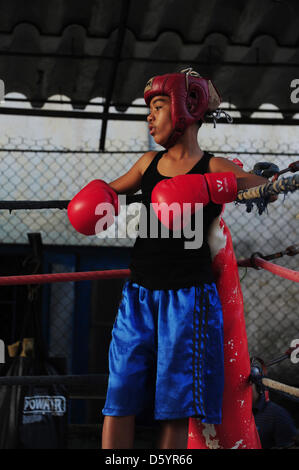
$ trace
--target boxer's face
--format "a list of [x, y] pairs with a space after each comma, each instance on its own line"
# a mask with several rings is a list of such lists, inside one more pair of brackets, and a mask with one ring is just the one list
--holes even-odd
[[170, 97], [162, 95], [153, 97], [150, 103], [150, 113], [147, 119], [149, 126], [150, 133], [153, 137], [156, 143], [163, 146], [164, 143], [166, 143], [172, 132], [173, 128], [171, 117], [170, 104]]

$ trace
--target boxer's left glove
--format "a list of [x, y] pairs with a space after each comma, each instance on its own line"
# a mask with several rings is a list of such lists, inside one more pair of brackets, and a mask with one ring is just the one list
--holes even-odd
[[70, 202], [67, 209], [69, 221], [75, 229], [78, 232], [85, 235], [94, 235], [107, 228], [114, 223], [114, 216], [119, 215], [119, 206], [118, 197], [115, 191], [103, 180], [93, 180], [82, 189]]
[[237, 197], [237, 180], [235, 174], [232, 172], [221, 172], [217, 173], [208, 173], [204, 175], [206, 181], [209, 189], [210, 198], [212, 202], [222, 205], [223, 204], [233, 202]]
[[199, 174], [179, 175], [169, 179], [165, 179], [158, 183], [153, 190], [151, 198], [154, 210], [161, 223], [171, 230], [176, 230], [182, 228], [187, 222], [183, 214], [187, 207], [183, 205], [188, 203], [188, 215], [192, 215], [196, 210], [196, 203], [202, 203], [204, 207], [211, 201], [217, 204], [222, 204], [234, 201], [237, 196], [237, 183], [236, 176], [231, 172], [226, 172], [222, 173], [208, 173], [204, 175]]

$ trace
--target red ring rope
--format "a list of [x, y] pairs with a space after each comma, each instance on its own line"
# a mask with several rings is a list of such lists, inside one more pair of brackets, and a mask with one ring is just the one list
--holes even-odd
[[[120, 269], [118, 270], [90, 271], [84, 272], [63, 273], [45, 274], [0, 277], [0, 285], [15, 285], [36, 284], [40, 284], [60, 282], [64, 282], [105, 279], [120, 279], [129, 277], [130, 273], [130, 269]], [[295, 282], [299, 282], [299, 272], [273, 264], [258, 257], [254, 258], [255, 265], [271, 272], [274, 274]], [[250, 259], [238, 261], [238, 266], [245, 267], [252, 267], [252, 263]]]
[[[282, 267], [258, 257], [254, 257], [254, 265], [258, 267], [260, 267], [266, 270], [271, 272], [276, 275], [295, 282], [299, 282], [299, 272], [292, 270], [288, 268]], [[251, 259], [248, 259], [244, 260], [238, 261], [238, 266], [248, 267], [252, 267], [252, 263]]]
[[79, 281], [89, 280], [106, 279], [119, 279], [127, 277], [131, 274], [129, 269], [122, 269], [120, 270], [95, 271], [64, 273], [46, 274], [32, 275], [14, 276], [0, 277], [0, 285], [11, 285], [34, 284], [41, 284], [58, 282]]

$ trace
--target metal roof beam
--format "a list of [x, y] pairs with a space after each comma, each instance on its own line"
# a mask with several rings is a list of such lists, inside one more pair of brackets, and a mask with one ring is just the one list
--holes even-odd
[[[245, 61], [247, 62], [229, 60], [225, 61], [190, 60], [186, 61], [178, 59], [171, 59], [155, 57], [136, 57], [126, 56], [120, 57], [120, 53], [118, 62], [132, 61], [130, 62], [158, 63], [178, 65], [183, 64], [184, 66], [187, 64], [191, 66], [220, 67], [262, 67], [295, 68], [299, 66], [299, 63], [290, 61], [288, 62], [252, 61]], [[115, 62], [116, 56], [91, 54], [81, 54], [76, 55], [59, 53], [33, 52], [25, 52], [0, 50], [0, 57], [8, 56], [25, 58], [51, 58], [64, 60], [67, 59], [83, 61], [82, 60], [107, 60]], [[120, 47], [123, 45], [121, 40], [117, 42], [116, 51], [118, 47], [118, 42], [120, 42]], [[121, 34], [125, 33], [125, 25]], [[132, 0], [122, 0], [129, 3]], [[295, 53], [297, 51], [293, 48]]]
[[[7, 108], [0, 106], [0, 114], [23, 116], [33, 116], [48, 117], [65, 118], [106, 120], [127, 121], [141, 121], [146, 122], [147, 114], [125, 113], [94, 112], [78, 111], [69, 111], [47, 110], [28, 108]], [[233, 124], [246, 124], [259, 125], [263, 124], [268, 125], [299, 125], [299, 118], [252, 118], [244, 116], [239, 118], [233, 118]], [[221, 121], [217, 122], [217, 125], [228, 124], [224, 119]], [[207, 119], [207, 123], [212, 123], [212, 119]]]
[[[26, 98], [14, 98], [6, 97], [4, 102], [15, 102], [17, 103], [22, 102], [27, 103], [31, 103], [32, 109], [36, 109], [40, 107], [44, 106], [44, 104], [53, 104], [64, 105], [69, 106], [69, 105], [85, 107], [89, 106], [100, 107], [104, 107], [104, 102], [99, 103], [90, 101], [78, 101], [74, 100], [70, 101], [57, 99], [33, 100]], [[273, 113], [279, 114], [279, 113], [292, 116], [292, 115], [297, 113], [296, 109], [279, 108], [275, 109], [267, 108], [233, 108], [228, 106], [224, 107], [221, 106], [221, 110], [222, 109], [229, 112], [238, 112], [242, 114], [258, 112], [259, 113]], [[123, 102], [124, 103], [111, 101], [109, 105], [114, 107], [131, 108], [141, 108], [148, 109], [148, 106], [146, 104], [142, 104]], [[227, 100], [224, 96], [222, 102], [227, 102], [231, 101], [234, 102], [234, 99]]]
[[[117, 74], [118, 67], [125, 36], [126, 27], [130, 6], [131, 0], [122, 0], [122, 4], [120, 16], [120, 22], [114, 57], [108, 82], [108, 86], [107, 93], [105, 99], [103, 114], [107, 115], [109, 110], [110, 104], [112, 97]], [[106, 115], [103, 119], [101, 131], [100, 142], [100, 150], [104, 151], [105, 147], [105, 143], [107, 128], [107, 124], [108, 120]]]

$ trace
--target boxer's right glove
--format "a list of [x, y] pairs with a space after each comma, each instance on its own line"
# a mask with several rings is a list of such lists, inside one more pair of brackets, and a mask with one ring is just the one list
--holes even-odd
[[115, 191], [103, 180], [93, 180], [82, 189], [70, 202], [67, 209], [69, 221], [75, 229], [78, 232], [85, 235], [93, 235], [107, 229], [114, 221], [114, 216], [119, 214], [119, 206], [118, 197]]
[[188, 211], [190, 207], [190, 215], [196, 211], [196, 203], [201, 203], [205, 206], [211, 201], [217, 204], [222, 204], [231, 202], [235, 200], [237, 196], [237, 182], [235, 174], [231, 172], [222, 172], [220, 173], [208, 173], [204, 175], [199, 174], [179, 175], [169, 179], [165, 179], [159, 182], [155, 187], [152, 192], [151, 200], [153, 204], [153, 208], [161, 223], [171, 230], [176, 230], [183, 227], [187, 222], [183, 219], [184, 205], [188, 203]]

